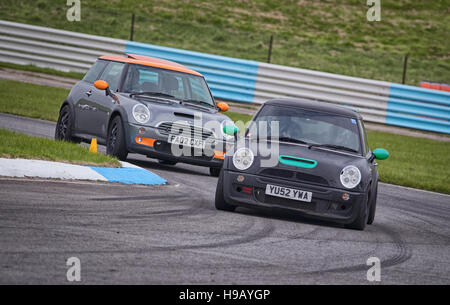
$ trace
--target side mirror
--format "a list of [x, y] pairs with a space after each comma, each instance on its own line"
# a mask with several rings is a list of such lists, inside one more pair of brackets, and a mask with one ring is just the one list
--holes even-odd
[[236, 139], [239, 132], [239, 128], [233, 124], [234, 125], [228, 124], [223, 127], [223, 132], [228, 135], [234, 136]]
[[225, 112], [229, 110], [229, 105], [227, 103], [223, 102], [219, 102], [217, 105], [218, 109], [219, 107], [220, 112]]
[[105, 89], [109, 88], [109, 84], [106, 81], [100, 80], [98, 80], [94, 82], [94, 85], [97, 89], [102, 90], [107, 90]]
[[376, 159], [383, 160], [387, 159], [389, 156], [389, 152], [386, 150], [382, 148], [378, 148], [374, 150], [373, 149], [373, 153]]
[[101, 80], [98, 80], [94, 82], [94, 86], [98, 89], [101, 90], [105, 90], [106, 95], [111, 95], [111, 92], [109, 88], [109, 84], [105, 81]]

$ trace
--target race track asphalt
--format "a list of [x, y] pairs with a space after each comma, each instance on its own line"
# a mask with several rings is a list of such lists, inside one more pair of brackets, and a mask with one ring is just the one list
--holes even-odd
[[[381, 284], [450, 284], [450, 196], [385, 184], [379, 184], [378, 206], [375, 223], [362, 232], [344, 229], [333, 224], [292, 217], [279, 213], [270, 215], [266, 213], [240, 208], [234, 213], [217, 211], [214, 207], [214, 195], [217, 179], [209, 176], [208, 169], [189, 165], [164, 166], [146, 157], [132, 154], [127, 161], [146, 168], [168, 180], [168, 185], [155, 187], [133, 186], [117, 184], [0, 178], [0, 284], [60, 284], [69, 283], [66, 278], [66, 259], [75, 256], [81, 260], [81, 283], [166, 284], [373, 284], [366, 279], [368, 257], [378, 257], [381, 261]], [[54, 123], [0, 114], [0, 127], [45, 137], [53, 137]]]

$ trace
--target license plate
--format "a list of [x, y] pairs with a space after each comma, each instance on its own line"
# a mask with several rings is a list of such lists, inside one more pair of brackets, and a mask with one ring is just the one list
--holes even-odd
[[278, 197], [295, 200], [307, 202], [311, 202], [312, 198], [312, 192], [302, 191], [302, 190], [285, 187], [267, 184], [265, 194]]
[[178, 135], [174, 135], [170, 134], [168, 140], [169, 143], [174, 144], [187, 146], [197, 148], [201, 148], [202, 150], [205, 146], [205, 142], [201, 139], [197, 138], [192, 138], [184, 136]]

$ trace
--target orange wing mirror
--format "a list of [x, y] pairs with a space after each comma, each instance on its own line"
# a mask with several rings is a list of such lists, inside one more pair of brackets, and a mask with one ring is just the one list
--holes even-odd
[[109, 88], [109, 84], [106, 81], [102, 80], [98, 80], [94, 82], [94, 86], [98, 89], [101, 90], [105, 90], [105, 91], [106, 96], [110, 96], [116, 100], [117, 102], [117, 97], [115, 97], [114, 93], [113, 95]]
[[109, 85], [108, 83], [103, 80], [98, 80], [94, 82], [94, 86], [99, 90], [104, 90], [108, 89]]
[[217, 105], [217, 106], [220, 110], [221, 112], [225, 112], [229, 110], [229, 105], [227, 103], [223, 102], [219, 102]]
[[98, 80], [94, 82], [94, 85], [97, 89], [102, 90], [107, 90], [109, 88], [109, 84], [105, 81], [101, 80]]

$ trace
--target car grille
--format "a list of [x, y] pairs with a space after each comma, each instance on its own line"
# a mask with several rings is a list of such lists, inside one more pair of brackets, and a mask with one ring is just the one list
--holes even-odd
[[326, 186], [328, 185], [328, 181], [322, 177], [306, 173], [293, 171], [289, 170], [274, 168], [269, 168], [260, 170], [259, 175], [263, 176], [280, 178], [287, 179], [293, 181], [305, 182], [310, 183]]
[[214, 138], [214, 133], [211, 131], [207, 129], [196, 127], [190, 124], [185, 124], [169, 122], [163, 122], [157, 126], [157, 128], [161, 134], [165, 135], [172, 134], [185, 134], [189, 131], [191, 137], [197, 136], [201, 134], [203, 140], [207, 138]]

